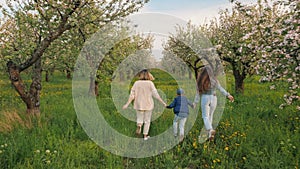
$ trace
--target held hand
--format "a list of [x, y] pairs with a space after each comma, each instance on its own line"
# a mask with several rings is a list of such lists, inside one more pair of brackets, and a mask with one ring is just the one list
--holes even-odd
[[234, 97], [231, 95], [229, 95], [228, 98], [230, 101], [230, 102], [234, 102]]
[[197, 108], [196, 107], [196, 103], [193, 103], [193, 109]]
[[128, 104], [125, 104], [122, 108], [123, 110], [128, 108]]
[[164, 101], [163, 103], [164, 107], [167, 107], [167, 105]]

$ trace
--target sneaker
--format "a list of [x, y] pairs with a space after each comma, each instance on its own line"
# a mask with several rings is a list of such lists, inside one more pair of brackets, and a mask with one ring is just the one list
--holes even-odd
[[151, 136], [148, 136], [144, 137], [144, 139], [145, 141], [149, 139], [150, 137]]
[[209, 139], [210, 141], [214, 140], [214, 139], [216, 132], [215, 130], [211, 129], [209, 132]]
[[141, 126], [137, 126], [136, 133], [138, 135], [142, 134], [141, 133]]
[[203, 143], [207, 141], [208, 139], [207, 135], [206, 134], [204, 135], [199, 135], [198, 137], [198, 141], [199, 143]]
[[181, 143], [183, 141], [184, 137], [183, 135], [180, 135], [179, 140]]

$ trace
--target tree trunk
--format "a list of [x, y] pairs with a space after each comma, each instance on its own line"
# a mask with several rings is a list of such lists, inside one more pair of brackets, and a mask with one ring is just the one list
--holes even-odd
[[67, 77], [66, 75], [67, 79], [71, 79], [71, 72], [68, 68], [66, 71], [67, 73]]
[[20, 69], [16, 64], [11, 61], [8, 62], [7, 65], [9, 76], [12, 84], [20, 96], [22, 100], [26, 105], [27, 109], [26, 111], [28, 114], [39, 115], [40, 113], [40, 100], [41, 80], [41, 59], [39, 59], [35, 64], [33, 71], [32, 80], [32, 82], [30, 86], [29, 93], [26, 89], [26, 87], [20, 76]]
[[48, 82], [49, 82], [49, 71], [47, 69], [45, 72], [45, 81]]
[[237, 78], [235, 75], [235, 89], [236, 93], [240, 93], [243, 94], [244, 92], [244, 80], [243, 82], [244, 79], [239, 76]]
[[90, 84], [89, 91], [89, 95], [95, 96], [95, 85], [96, 87], [95, 83], [95, 79], [92, 77], [90, 77]]
[[120, 71], [119, 72], [119, 76], [120, 80], [119, 78], [120, 82], [124, 82], [125, 81], [124, 72]]
[[240, 93], [243, 94], [244, 92], [244, 80], [246, 77], [246, 75], [245, 71], [242, 70], [242, 72], [239, 71], [233, 63], [232, 65], [233, 69], [233, 73], [235, 80], [235, 89], [236, 93]]
[[198, 77], [198, 68], [194, 67], [193, 66], [194, 73], [196, 80]]
[[95, 85], [95, 96], [99, 96], [99, 91], [98, 84], [100, 84], [96, 81], [94, 81]]
[[33, 68], [32, 83], [30, 87], [29, 97], [30, 97], [29, 107], [27, 107], [27, 112], [31, 114], [40, 114], [40, 92], [42, 88], [41, 80], [42, 78], [42, 65], [41, 58], [39, 58], [36, 63], [35, 63]]

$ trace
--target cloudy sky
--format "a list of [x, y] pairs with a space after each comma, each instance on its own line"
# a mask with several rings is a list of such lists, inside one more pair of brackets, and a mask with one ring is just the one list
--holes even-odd
[[[200, 24], [205, 22], [217, 16], [220, 9], [224, 9], [230, 7], [230, 5], [229, 0], [150, 0], [144, 7], [140, 12], [157, 12], [174, 15], [175, 16], [185, 20], [190, 20], [195, 24]], [[257, 1], [255, 0], [239, 0], [240, 2], [247, 3], [252, 3]], [[0, 4], [5, 4], [5, 0], [0, 0]]]
[[[141, 11], [142, 12], [159, 12], [173, 15], [187, 21], [191, 20], [192, 23], [197, 24], [201, 24], [205, 22], [207, 22], [211, 19], [218, 16], [219, 9], [223, 9], [230, 8], [231, 4], [230, 4], [229, 0], [150, 0], [144, 7]], [[253, 3], [257, 1], [255, 0], [239, 0], [240, 2], [245, 3]]]
[[[153, 12], [157, 13], [168, 14], [177, 17], [186, 21], [190, 21], [194, 24], [198, 25], [201, 24], [206, 23], [218, 16], [218, 12], [223, 9], [229, 8], [230, 10], [232, 4], [227, 0], [151, 0], [141, 9], [140, 13], [147, 12]], [[154, 48], [153, 52], [157, 58], [161, 58], [162, 45], [166, 40], [166, 38], [162, 36], [155, 36]], [[255, 0], [240, 0], [240, 2], [249, 4], [257, 1]]]
[[[198, 25], [201, 24], [206, 23], [210, 20], [218, 16], [218, 12], [222, 9], [231, 8], [231, 3], [227, 0], [150, 0], [138, 13], [147, 13], [152, 12], [166, 14], [171, 15], [184, 20], [185, 21], [190, 21], [194, 24]], [[156, 37], [155, 39], [157, 40], [153, 48], [158, 48], [158, 50], [162, 50], [161, 45], [164, 37]], [[258, 0], [239, 0], [240, 2], [245, 3], [253, 3]], [[6, 0], [0, 0], [0, 4], [4, 4]]]

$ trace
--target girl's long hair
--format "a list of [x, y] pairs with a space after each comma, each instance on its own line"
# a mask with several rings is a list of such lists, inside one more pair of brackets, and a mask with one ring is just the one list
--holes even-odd
[[207, 91], [215, 87], [217, 84], [218, 83], [214, 75], [212, 68], [210, 66], [206, 66], [203, 68], [202, 69], [197, 78], [197, 85], [199, 94], [205, 93]]

